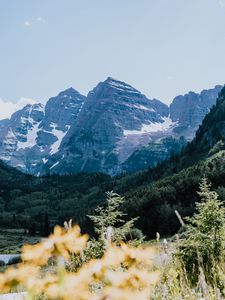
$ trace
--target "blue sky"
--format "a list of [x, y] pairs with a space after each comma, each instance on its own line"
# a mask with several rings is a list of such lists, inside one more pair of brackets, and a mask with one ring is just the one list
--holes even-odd
[[0, 0], [0, 98], [6, 101], [18, 102], [25, 98], [29, 98], [44, 102], [50, 97], [71, 86], [85, 94], [95, 86], [99, 81], [103, 81], [108, 75], [129, 83], [140, 90], [150, 98], [157, 98], [168, 103], [178, 94], [182, 94], [190, 90], [198, 91], [219, 84], [225, 84], [225, 0], [79, 0]]

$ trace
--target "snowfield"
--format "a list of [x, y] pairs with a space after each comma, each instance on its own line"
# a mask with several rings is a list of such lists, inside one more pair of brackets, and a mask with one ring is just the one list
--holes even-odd
[[176, 124], [176, 122], [173, 122], [170, 117], [164, 117], [163, 120], [165, 121], [161, 122], [153, 123], [152, 122], [148, 124], [143, 124], [141, 129], [139, 130], [124, 130], [123, 132], [124, 136], [133, 135], [141, 135], [147, 133], [152, 133], [156, 132], [165, 131], [173, 128]]

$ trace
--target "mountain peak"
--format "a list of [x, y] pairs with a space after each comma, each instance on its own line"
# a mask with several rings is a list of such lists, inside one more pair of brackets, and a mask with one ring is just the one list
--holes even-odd
[[108, 76], [106, 80], [107, 81], [120, 81], [110, 76]]
[[63, 97], [67, 97], [76, 95], [80, 95], [80, 93], [72, 87], [71, 87], [69, 88], [68, 88], [65, 90], [59, 93], [58, 96]]
[[134, 88], [130, 85], [122, 81], [116, 79], [112, 77], [108, 77], [103, 83], [104, 84], [106, 84], [112, 88], [118, 90], [124, 90], [128, 92], [131, 92], [140, 93], [139, 91]]
[[105, 81], [100, 82], [88, 93], [87, 98], [92, 99], [96, 99], [95, 100], [114, 96], [118, 97], [121, 95], [134, 98], [146, 98], [142, 93], [130, 85], [125, 82], [116, 79], [112, 77], [108, 77]]

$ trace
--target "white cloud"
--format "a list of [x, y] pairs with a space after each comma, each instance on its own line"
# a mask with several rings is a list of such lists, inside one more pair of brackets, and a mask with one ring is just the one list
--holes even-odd
[[0, 120], [8, 118], [10, 118], [13, 113], [22, 108], [26, 105], [28, 104], [32, 104], [36, 103], [33, 99], [22, 97], [21, 97], [19, 101], [16, 103], [9, 101], [4, 101], [4, 100], [0, 98]]
[[19, 108], [23, 108], [25, 105], [29, 104], [33, 104], [37, 103], [34, 99], [25, 97], [21, 97], [17, 103], [17, 104]]

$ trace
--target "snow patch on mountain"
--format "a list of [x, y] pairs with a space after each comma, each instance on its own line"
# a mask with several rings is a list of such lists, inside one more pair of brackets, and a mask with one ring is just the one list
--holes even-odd
[[20, 133], [17, 133], [17, 137], [18, 136], [25, 139], [25, 141], [20, 141], [18, 140], [17, 144], [17, 148], [18, 150], [21, 149], [31, 148], [36, 145], [36, 141], [38, 136], [38, 132], [41, 130], [39, 124], [40, 126], [41, 121], [37, 122], [31, 117], [32, 113], [37, 112], [44, 112], [44, 106], [41, 104], [36, 104], [31, 106], [30, 106], [27, 119], [26, 117], [21, 117], [20, 121], [21, 127], [27, 128], [27, 133], [24, 137], [24, 135]]
[[125, 103], [124, 101], [123, 105], [127, 107], [136, 109], [148, 111], [154, 112], [156, 111], [152, 108], [150, 108], [146, 106], [139, 104], [133, 104]]
[[45, 158], [44, 158], [42, 160], [44, 164], [49, 160]]
[[155, 112], [156, 111], [152, 108], [149, 108], [145, 106], [141, 105], [133, 105], [133, 107], [139, 109], [149, 111]]
[[52, 122], [51, 127], [53, 127], [52, 131], [51, 132], [57, 139], [55, 143], [52, 144], [51, 148], [50, 155], [52, 155], [58, 152], [60, 145], [62, 141], [62, 140], [67, 133], [70, 127], [69, 125], [65, 126], [67, 127], [67, 130], [65, 131], [60, 130], [56, 129], [57, 125], [58, 124], [53, 123]]
[[8, 130], [8, 131], [4, 141], [5, 146], [6, 145], [14, 145], [16, 140], [16, 137], [14, 133], [11, 128]]
[[0, 159], [4, 161], [9, 162], [11, 158], [10, 153], [12, 151], [16, 150], [16, 145], [17, 139], [11, 128], [10, 128], [7, 133], [3, 142], [4, 147], [6, 151], [5, 155], [0, 155]]
[[27, 140], [24, 142], [18, 141], [17, 144], [17, 148], [19, 149], [23, 149], [30, 148], [36, 145], [36, 141], [38, 132], [40, 131], [39, 126], [40, 122], [38, 123], [32, 123], [32, 127], [28, 132], [26, 138]]
[[50, 167], [50, 170], [56, 167], [59, 163], [59, 161], [58, 161]]
[[115, 79], [111, 77], [108, 77], [107, 81], [106, 79], [107, 84], [114, 88], [115, 89], [122, 91], [125, 91], [129, 93], [129, 92], [136, 93], [140, 93], [139, 91], [135, 89], [131, 86], [125, 83]]
[[146, 133], [150, 133], [164, 131], [171, 129], [175, 126], [177, 122], [173, 122], [170, 117], [165, 117], [161, 119], [163, 119], [163, 122], [159, 122], [153, 123], [154, 122], [149, 122], [149, 124], [142, 124], [142, 126], [140, 130], [123, 130], [123, 134], [124, 136], [135, 135], [141, 135]]

